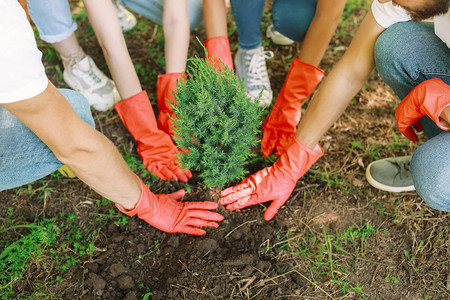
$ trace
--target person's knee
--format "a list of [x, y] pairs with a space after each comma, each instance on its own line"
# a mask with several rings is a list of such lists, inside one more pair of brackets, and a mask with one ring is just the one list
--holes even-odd
[[417, 149], [414, 154], [411, 161], [411, 171], [413, 178], [415, 187], [417, 192], [426, 203], [432, 208], [443, 211], [450, 211], [450, 157], [448, 153], [445, 149], [450, 142], [450, 132], [445, 132], [428, 141]]
[[278, 1], [274, 2], [273, 11], [273, 21], [275, 29], [276, 30], [287, 37], [295, 41], [303, 41], [305, 37], [313, 18], [314, 18], [317, 1], [315, 0], [310, 0], [308, 1]]
[[92, 116], [89, 104], [86, 98], [81, 94], [73, 90], [67, 89], [58, 89], [61, 93], [67, 100], [75, 111], [86, 123], [95, 128], [95, 124]]

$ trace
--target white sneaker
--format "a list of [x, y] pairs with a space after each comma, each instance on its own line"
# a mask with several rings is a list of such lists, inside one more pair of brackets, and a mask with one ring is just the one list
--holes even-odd
[[[264, 47], [260, 46], [257, 48], [249, 50], [245, 50], [239, 47], [239, 48], [235, 56], [235, 61], [236, 73], [240, 80], [243, 79], [246, 86], [246, 93], [251, 99], [253, 103], [259, 98], [259, 105], [260, 107], [270, 105], [273, 95], [270, 85], [265, 59], [273, 58], [274, 55], [272, 51], [264, 51]], [[261, 95], [261, 98], [258, 97]]]
[[120, 96], [117, 91], [114, 82], [98, 69], [91, 57], [87, 56], [80, 60], [75, 56], [68, 59], [69, 61], [68, 67], [64, 70], [63, 75], [64, 81], [73, 89], [79, 92], [86, 97], [90, 105], [100, 111], [105, 111], [112, 107], [117, 102], [120, 100]]
[[282, 34], [274, 29], [274, 25], [272, 24], [270, 25], [269, 25], [266, 31], [266, 33], [267, 37], [271, 39], [273, 43], [280, 45], [285, 45], [285, 46], [293, 44], [296, 41], [294, 41], [287, 37]]
[[126, 32], [130, 30], [135, 26], [137, 21], [136, 20], [135, 16], [130, 12], [116, 0], [113, 0], [113, 2], [119, 22], [123, 32]]

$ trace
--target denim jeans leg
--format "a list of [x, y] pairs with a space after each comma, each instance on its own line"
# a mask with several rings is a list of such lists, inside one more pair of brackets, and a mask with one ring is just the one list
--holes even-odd
[[243, 49], [248, 50], [257, 48], [261, 43], [262, 40], [261, 35], [261, 24], [265, 0], [231, 0], [231, 7], [237, 28], [239, 46]]
[[30, 17], [37, 27], [41, 39], [48, 43], [54, 43], [63, 41], [75, 32], [77, 28], [77, 24], [72, 20], [71, 11], [68, 0], [27, 0]]
[[[422, 82], [434, 78], [441, 78], [445, 83], [450, 84], [450, 49], [434, 33], [433, 23], [404, 22], [395, 24], [382, 33], [376, 42], [375, 51], [375, 60], [380, 76], [394, 91], [400, 99], [404, 98], [413, 88]], [[425, 202], [435, 209], [450, 211], [450, 154], [448, 150], [450, 146], [450, 137], [449, 132], [443, 132], [429, 117], [423, 117], [421, 121], [426, 137], [431, 138], [416, 150], [411, 161], [411, 172], [416, 190]]]
[[274, 29], [289, 38], [295, 41], [303, 41], [304, 39], [310, 24], [315, 14], [317, 4], [317, 0], [274, 0], [272, 10]]
[[[164, 4], [164, 0], [120, 0], [121, 4], [129, 8], [135, 12], [142, 15], [152, 21], [162, 26], [163, 10]], [[190, 22], [190, 28], [195, 29], [203, 24], [203, 5], [202, 0], [188, 0], [188, 14]]]
[[[0, 139], [3, 143], [0, 143], [0, 191], [20, 186], [37, 180], [57, 170], [62, 164], [54, 155], [50, 149], [27, 127], [7, 110], [0, 106]], [[87, 100], [80, 94], [72, 90], [63, 89], [59, 90], [72, 106], [77, 114], [86, 122], [93, 127], [94, 123]]]
[[450, 211], [450, 132], [446, 131], [432, 138], [422, 145], [415, 151], [411, 161], [411, 170], [413, 177], [416, 191], [429, 206], [435, 209], [443, 211]]

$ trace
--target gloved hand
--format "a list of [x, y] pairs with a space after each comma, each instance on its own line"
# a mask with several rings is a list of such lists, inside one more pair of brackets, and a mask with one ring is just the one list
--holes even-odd
[[221, 196], [220, 203], [230, 210], [234, 210], [243, 208], [252, 205], [269, 201], [273, 201], [265, 212], [264, 217], [266, 221], [271, 220], [289, 197], [293, 190], [297, 182], [304, 174], [323, 154], [323, 150], [318, 143], [312, 151], [307, 147], [294, 135], [286, 148], [286, 152], [282, 154], [274, 165], [261, 170], [247, 178], [237, 185], [223, 190]]
[[262, 125], [263, 133], [261, 144], [262, 147], [261, 152], [264, 157], [269, 156], [276, 146], [275, 155], [280, 155], [284, 152], [288, 142], [292, 136], [296, 134], [296, 128], [301, 116], [301, 102], [308, 98], [324, 76], [324, 71], [314, 66], [303, 62], [297, 58], [294, 58], [284, 84], [270, 114]]
[[179, 232], [199, 236], [204, 235], [206, 231], [196, 227], [211, 227], [218, 228], [220, 225], [213, 221], [221, 221], [225, 218], [217, 213], [209, 211], [218, 208], [218, 203], [206, 201], [202, 202], [178, 202], [184, 195], [186, 191], [180, 190], [171, 194], [161, 194], [155, 195], [149, 189], [138, 177], [141, 185], [141, 195], [134, 209], [128, 211], [116, 203], [116, 207], [123, 213], [129, 216], [137, 216], [154, 227], [166, 232], [172, 233]]
[[418, 140], [418, 138], [412, 127], [413, 127], [418, 131], [422, 131], [422, 126], [419, 121], [423, 116], [428, 116], [443, 130], [450, 130], [442, 125], [439, 119], [442, 112], [447, 106], [450, 106], [450, 86], [443, 82], [441, 79], [435, 78], [424, 81], [413, 89], [410, 92], [401, 102], [399, 106], [397, 107], [395, 115], [398, 123], [399, 130], [409, 139], [414, 142]]
[[188, 77], [185, 73], [170, 73], [168, 74], [158, 75], [157, 84], [157, 104], [159, 112], [157, 120], [159, 128], [164, 131], [173, 139], [173, 123], [170, 117], [174, 118], [174, 114], [171, 102], [172, 103], [175, 103], [175, 99], [173, 93], [176, 92], [176, 87], [177, 81]]
[[168, 135], [158, 128], [153, 110], [149, 99], [146, 92], [142, 91], [134, 96], [116, 103], [114, 107], [122, 121], [129, 131], [138, 142], [137, 151], [142, 159], [143, 163], [149, 171], [163, 180], [167, 180], [171, 179], [186, 182], [193, 176], [188, 169], [181, 169], [176, 162], [176, 154], [180, 153]]
[[226, 37], [219, 36], [217, 37], [210, 38], [205, 41], [205, 45], [208, 55], [208, 61], [213, 65], [214, 65], [217, 70], [220, 70], [222, 64], [220, 60], [232, 70], [233, 68], [233, 63], [232, 58], [229, 41], [230, 40]]

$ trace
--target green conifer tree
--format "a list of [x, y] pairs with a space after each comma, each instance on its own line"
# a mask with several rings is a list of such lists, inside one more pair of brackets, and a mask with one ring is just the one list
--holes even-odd
[[177, 85], [177, 93], [173, 93], [178, 104], [174, 106], [174, 112], [176, 116], [173, 121], [175, 126], [174, 137], [178, 147], [189, 151], [181, 152], [178, 159], [181, 165], [192, 170], [200, 171], [200, 175], [206, 187], [217, 186], [221, 187], [232, 180], [244, 178], [247, 173], [244, 168], [245, 163], [252, 156], [251, 148], [258, 144], [257, 136], [262, 120], [261, 116], [263, 110], [258, 107], [257, 103], [251, 103], [245, 92], [244, 81], [240, 81], [228, 67], [223, 66], [221, 71], [216, 70], [211, 64], [197, 57], [189, 60], [188, 79], [179, 81]]

